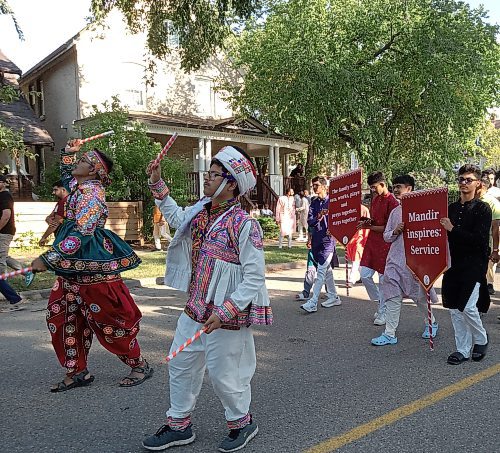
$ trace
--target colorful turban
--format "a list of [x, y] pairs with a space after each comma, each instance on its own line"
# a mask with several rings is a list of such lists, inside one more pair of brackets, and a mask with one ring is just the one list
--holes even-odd
[[92, 150], [85, 153], [86, 158], [90, 161], [98, 174], [101, 181], [104, 186], [109, 186], [112, 181], [109, 177], [109, 170], [106, 165], [104, 161], [100, 158], [99, 154], [96, 150]]
[[233, 179], [235, 180], [238, 186], [240, 194], [243, 195], [252, 190], [256, 184], [256, 172], [254, 167], [250, 160], [248, 159], [232, 146], [226, 146], [219, 151], [213, 158], [221, 162], [228, 171]]

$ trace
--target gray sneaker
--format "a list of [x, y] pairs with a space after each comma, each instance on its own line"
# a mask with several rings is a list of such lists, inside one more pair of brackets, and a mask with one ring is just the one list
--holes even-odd
[[185, 445], [194, 442], [196, 436], [192, 431], [191, 425], [184, 430], [180, 431], [171, 429], [168, 425], [163, 425], [155, 434], [144, 439], [142, 443], [143, 447], [152, 451], [158, 451], [168, 449], [169, 447]]
[[244, 448], [251, 439], [256, 436], [258, 432], [258, 428], [257, 424], [252, 421], [251, 423], [242, 428], [238, 429], [231, 429], [227, 437], [223, 439], [223, 440], [219, 446], [219, 451], [227, 453], [228, 452], [233, 452]]

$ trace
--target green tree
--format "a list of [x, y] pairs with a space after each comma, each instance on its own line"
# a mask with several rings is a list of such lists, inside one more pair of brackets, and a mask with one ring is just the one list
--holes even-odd
[[488, 108], [497, 102], [500, 85], [500, 52], [496, 38], [499, 28], [485, 23], [485, 12], [481, 9], [474, 10], [463, 2], [452, 0], [292, 0], [278, 3], [271, 9], [266, 21], [250, 23], [235, 47], [233, 60], [245, 79], [241, 86], [227, 87], [232, 104], [243, 116], [252, 115], [283, 133], [309, 144], [305, 173], [310, 175], [319, 153], [324, 160], [346, 162], [352, 150], [366, 171], [377, 169], [389, 170], [394, 163], [415, 170], [437, 167], [447, 168], [461, 157], [468, 139], [475, 136]]
[[[131, 123], [128, 119], [128, 111], [121, 106], [118, 97], [113, 97], [112, 101], [103, 103], [101, 107], [93, 106], [93, 112], [86, 120], [80, 131], [83, 138], [110, 130], [115, 131], [114, 135], [87, 143], [81, 149], [85, 151], [96, 148], [106, 153], [114, 162], [113, 169], [111, 175], [112, 183], [106, 191], [108, 201], [133, 200], [144, 200], [144, 217], [145, 233], [148, 234], [151, 230], [153, 200], [148, 189], [147, 176], [145, 171], [149, 162], [156, 157], [161, 148], [161, 144], [154, 141], [148, 136], [144, 125], [138, 122]], [[190, 199], [186, 190], [187, 180], [188, 164], [186, 160], [178, 159], [171, 159], [167, 157], [162, 162], [163, 178], [168, 182], [176, 180], [172, 187], [172, 194], [180, 204], [187, 204]], [[42, 192], [47, 193], [54, 181], [48, 179]], [[50, 174], [57, 174], [52, 171], [48, 170]]]
[[181, 54], [181, 64], [184, 69], [191, 70], [196, 69], [211, 55], [224, 46], [225, 39], [231, 34], [231, 25], [239, 20], [246, 19], [260, 9], [261, 4], [267, 2], [258, 0], [199, 0], [195, 1], [175, 0], [92, 0], [91, 5], [94, 21], [100, 23], [113, 8], [117, 8], [123, 13], [132, 32], [146, 32], [148, 46], [153, 55], [159, 58], [165, 58], [170, 52], [169, 43], [169, 33], [173, 30], [166, 26], [167, 21], [178, 35]]
[[8, 0], [0, 0], [0, 15], [10, 15], [17, 33], [20, 40], [24, 40], [24, 36], [22, 30], [19, 25], [13, 11], [10, 7], [7, 1]]
[[496, 129], [493, 122], [488, 119], [485, 123], [478, 142], [479, 148], [479, 153], [486, 158], [486, 166], [495, 168], [496, 169], [500, 169], [500, 129]]

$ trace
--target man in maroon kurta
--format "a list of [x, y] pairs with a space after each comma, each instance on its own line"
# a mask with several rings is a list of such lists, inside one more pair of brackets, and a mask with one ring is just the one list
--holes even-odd
[[361, 219], [358, 225], [358, 229], [365, 228], [370, 230], [370, 232], [364, 250], [360, 265], [360, 272], [363, 283], [371, 300], [375, 301], [379, 304], [376, 316], [374, 322], [375, 325], [385, 325], [385, 302], [381, 296], [379, 290], [372, 277], [377, 271], [379, 275], [379, 283], [383, 278], [387, 256], [391, 244], [384, 242], [383, 233], [391, 211], [399, 205], [396, 199], [389, 191], [384, 176], [382, 172], [377, 171], [368, 176], [367, 181], [373, 196], [371, 207], [371, 219]]

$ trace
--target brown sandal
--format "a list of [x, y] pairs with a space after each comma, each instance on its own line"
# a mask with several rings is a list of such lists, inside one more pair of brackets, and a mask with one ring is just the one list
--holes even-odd
[[144, 374], [142, 378], [127, 376], [123, 379], [129, 380], [129, 383], [123, 383], [123, 382], [118, 385], [121, 387], [129, 387], [136, 386], [141, 384], [148, 379], [153, 376], [153, 368], [151, 368], [146, 360], [144, 360], [144, 364], [141, 366], [135, 367], [130, 370], [133, 372]]

